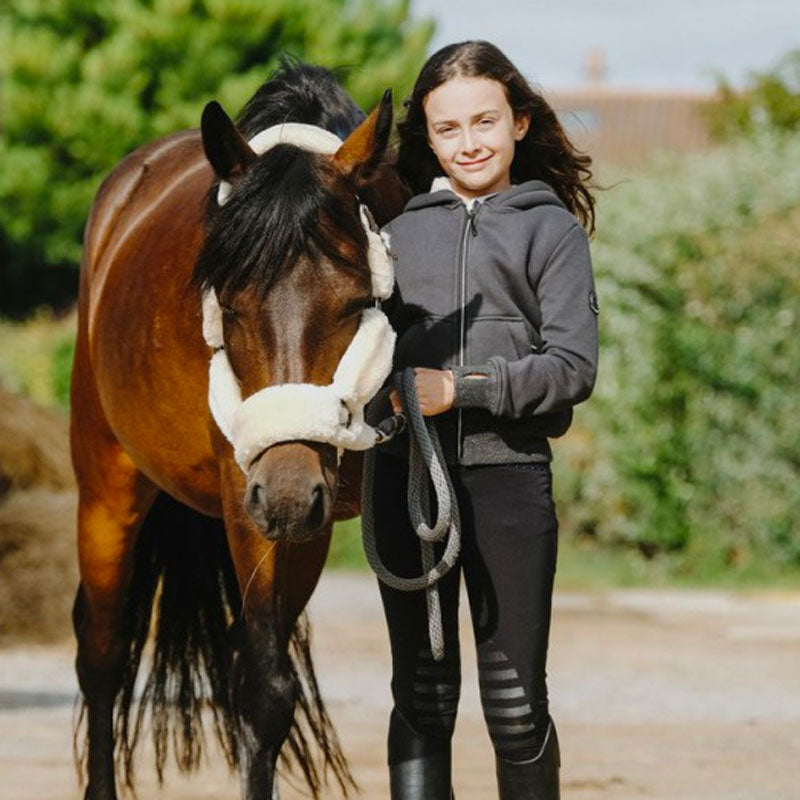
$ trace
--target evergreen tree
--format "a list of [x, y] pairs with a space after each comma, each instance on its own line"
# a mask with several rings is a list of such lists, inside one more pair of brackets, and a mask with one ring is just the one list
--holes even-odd
[[0, 50], [2, 54], [2, 134], [0, 138], [0, 313], [20, 315], [41, 302], [62, 305], [75, 295], [83, 227], [93, 195], [103, 177], [121, 157], [152, 138], [180, 129], [197, 127], [203, 104], [214, 97], [235, 114], [286, 53], [335, 69], [356, 101], [368, 110], [378, 101], [384, 89], [392, 86], [398, 101], [405, 96], [424, 58], [433, 27], [431, 21], [412, 21], [407, 0], [106, 0], [18, 0], [6, 6], [0, 24]]

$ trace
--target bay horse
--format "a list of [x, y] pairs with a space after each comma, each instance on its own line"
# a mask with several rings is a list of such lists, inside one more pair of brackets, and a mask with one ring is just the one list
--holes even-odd
[[[243, 472], [208, 409], [209, 351], [201, 330], [201, 292], [214, 289], [221, 309], [225, 348], [243, 396], [281, 383], [327, 384], [357, 328], [359, 311], [372, 303], [366, 237], [359, 220], [359, 203], [368, 205], [379, 225], [399, 212], [406, 196], [384, 158], [392, 122], [390, 92], [367, 119], [327, 69], [286, 61], [249, 101], [235, 124], [215, 101], [206, 105], [199, 130], [183, 131], [139, 148], [120, 163], [99, 188], [86, 228], [78, 300], [79, 320], [71, 389], [71, 451], [79, 489], [78, 536], [80, 579], [73, 614], [86, 743], [75, 747], [85, 762], [87, 799], [114, 800], [119, 784], [133, 787], [134, 749], [144, 723], [151, 723], [159, 780], [171, 748], [184, 772], [198, 766], [203, 738], [202, 715], [206, 708], [230, 768], [239, 768], [245, 798], [272, 798], [278, 757], [293, 755], [315, 798], [330, 770], [346, 792], [355, 784], [317, 688], [303, 610], [317, 582], [327, 554], [333, 521], [358, 514], [361, 461], [358, 453], [345, 452], [340, 464], [334, 446], [294, 440], [266, 448]], [[344, 142], [331, 157], [283, 143], [258, 156], [246, 141], [264, 128], [286, 122], [308, 123], [336, 134]], [[151, 664], [141, 692], [133, 690], [141, 661]], [[216, 200], [223, 181], [232, 195], [223, 206]], [[150, 634], [152, 654], [142, 658]]]

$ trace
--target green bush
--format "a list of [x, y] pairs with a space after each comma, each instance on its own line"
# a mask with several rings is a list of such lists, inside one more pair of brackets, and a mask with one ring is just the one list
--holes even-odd
[[327, 565], [336, 568], [360, 570], [368, 570], [369, 567], [364, 553], [361, 536], [361, 523], [360, 518], [335, 523], [328, 558]]
[[69, 403], [71, 376], [75, 347], [74, 337], [63, 339], [57, 343], [53, 353], [52, 370], [52, 380], [53, 392], [57, 403], [63, 407], [67, 408]]
[[42, 303], [63, 304], [75, 295], [82, 231], [92, 198], [103, 176], [122, 156], [151, 139], [179, 129], [197, 127], [204, 103], [215, 97], [234, 114], [274, 68], [282, 51], [330, 67], [342, 67], [345, 86], [365, 109], [373, 107], [386, 87], [393, 87], [399, 100], [406, 94], [424, 58], [433, 23], [410, 20], [408, 0], [113, 0], [20, 0], [4, 7], [0, 27], [2, 62], [3, 124], [0, 133], [0, 162], [3, 166], [0, 187], [0, 313], [19, 315]]
[[712, 131], [718, 138], [727, 138], [761, 129], [800, 130], [800, 48], [783, 55], [773, 69], [763, 72], [752, 72], [745, 91], [737, 91], [723, 75], [717, 75], [719, 100], [707, 108]]
[[595, 396], [577, 412], [578, 429], [558, 450], [563, 469], [559, 500], [568, 529], [603, 543], [631, 545], [648, 555], [676, 552], [679, 570], [705, 569], [709, 565], [740, 567], [757, 558], [772, 559], [776, 565], [800, 565], [800, 416], [795, 408], [800, 367], [800, 250], [800, 183], [792, 166], [800, 163], [800, 140], [769, 130], [702, 155], [664, 158], [635, 179], [601, 195], [594, 257], [601, 305], [601, 361]]
[[60, 318], [44, 308], [21, 323], [0, 318], [0, 383], [7, 389], [27, 395], [41, 405], [68, 407], [70, 375], [74, 344], [77, 313]]

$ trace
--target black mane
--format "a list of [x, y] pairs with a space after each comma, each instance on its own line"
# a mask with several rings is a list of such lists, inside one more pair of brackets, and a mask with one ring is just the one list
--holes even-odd
[[280, 61], [280, 66], [258, 90], [247, 103], [237, 119], [237, 126], [246, 139], [268, 127], [283, 122], [297, 122], [316, 125], [332, 132], [343, 139], [366, 118], [364, 114], [347, 94], [331, 72], [323, 67], [296, 62], [284, 57]]
[[[331, 227], [357, 244], [364, 238], [353, 209], [345, 209], [324, 178], [330, 168], [325, 157], [288, 145], [278, 145], [259, 157], [237, 181], [228, 201], [222, 208], [217, 203], [217, 184], [207, 198], [206, 239], [195, 266], [192, 283], [203, 289], [214, 287], [218, 294], [254, 286], [264, 293], [287, 267], [303, 255], [322, 256], [334, 262], [343, 262], [341, 252], [336, 248]], [[319, 126], [344, 139], [366, 117], [327, 69], [282, 59], [280, 67], [246, 104], [237, 121], [237, 126], [246, 140], [265, 128], [284, 122], [299, 122]]]

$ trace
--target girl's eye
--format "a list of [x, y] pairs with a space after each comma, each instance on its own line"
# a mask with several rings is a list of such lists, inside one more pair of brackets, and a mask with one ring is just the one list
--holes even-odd
[[491, 126], [494, 122], [494, 120], [490, 118], [484, 118], [479, 121], [479, 125], [482, 127], [487, 127]]
[[455, 130], [454, 126], [445, 126], [438, 129], [437, 132], [438, 135], [445, 136], [452, 135]]

